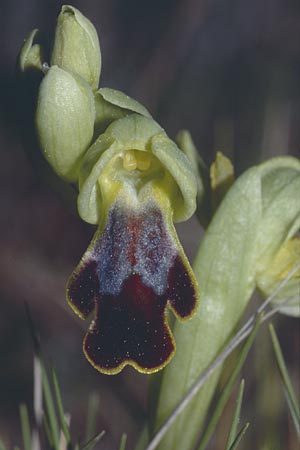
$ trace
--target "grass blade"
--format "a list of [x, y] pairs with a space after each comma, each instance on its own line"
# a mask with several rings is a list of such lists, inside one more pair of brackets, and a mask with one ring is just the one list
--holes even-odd
[[59, 385], [56, 372], [54, 367], [52, 367], [52, 376], [56, 401], [58, 409], [60, 422], [61, 424], [62, 430], [66, 439], [67, 445], [69, 446], [71, 442], [70, 430], [66, 421], [65, 416]]
[[25, 404], [21, 404], [19, 409], [20, 411], [20, 417], [22, 434], [24, 449], [25, 450], [31, 450], [31, 433], [29, 421], [28, 412], [27, 406]]
[[0, 450], [7, 450], [7, 449], [3, 442], [2, 441], [1, 439], [0, 442]]
[[232, 423], [227, 442], [226, 446], [226, 450], [229, 450], [233, 443], [236, 435], [237, 435], [237, 428], [240, 420], [240, 416], [243, 397], [245, 383], [243, 379], [241, 381], [237, 398], [236, 406], [233, 417]]
[[300, 414], [298, 404], [296, 397], [284, 359], [279, 342], [277, 335], [274, 328], [272, 324], [270, 324], [269, 329], [273, 346], [274, 351], [276, 356], [277, 363], [280, 373], [289, 409], [295, 425], [295, 428], [299, 438], [300, 433], [299, 432], [299, 426]]
[[43, 390], [44, 395], [47, 414], [48, 418], [49, 430], [52, 436], [53, 446], [55, 450], [59, 450], [59, 430], [54, 403], [49, 381], [44, 363], [41, 359], [42, 378]]
[[295, 413], [289, 397], [285, 387], [284, 388], [284, 392], [285, 396], [289, 409], [294, 425], [296, 433], [298, 437], [298, 440], [300, 440], [300, 424], [299, 419]]
[[105, 434], [105, 433], [104, 429], [103, 431], [99, 433], [88, 441], [84, 446], [79, 449], [81, 450], [92, 450], [95, 446], [102, 438]]
[[253, 343], [259, 327], [261, 323], [261, 318], [259, 317], [251, 333], [247, 339], [238, 357], [233, 370], [221, 394], [213, 414], [209, 422], [201, 440], [198, 450], [204, 450], [208, 443], [222, 414], [224, 408], [229, 398], [232, 391], [233, 387], [245, 361], [249, 351]]
[[33, 406], [35, 421], [37, 425], [38, 429], [40, 427], [42, 423], [43, 413], [43, 402], [42, 379], [42, 373], [40, 359], [35, 353], [34, 358], [34, 365], [33, 363], [34, 369], [33, 367], [34, 374], [33, 397]]
[[121, 438], [119, 450], [124, 450], [126, 449], [127, 435], [128, 434], [124, 433], [123, 434]]
[[28, 321], [29, 329], [31, 334], [34, 347], [34, 351], [37, 359], [39, 360], [42, 377], [42, 382], [43, 390], [48, 418], [47, 422], [49, 426], [48, 432], [48, 436], [52, 443], [55, 450], [59, 450], [59, 430], [54, 403], [48, 378], [46, 369], [42, 357], [41, 347], [39, 337], [36, 331], [36, 328], [34, 324], [30, 310], [29, 306], [25, 301], [25, 308]]
[[99, 396], [98, 394], [94, 392], [89, 396], [88, 407], [87, 416], [86, 429], [85, 440], [88, 441], [93, 436], [96, 434], [96, 429], [97, 413], [99, 408], [100, 400]]
[[232, 444], [229, 449], [230, 450], [236, 450], [240, 442], [247, 430], [249, 426], [249, 422], [242, 427], [242, 428], [234, 440]]
[[47, 437], [49, 445], [50, 445], [51, 449], [54, 448], [53, 437], [51, 433], [51, 432], [48, 420], [46, 414], [43, 414], [43, 419], [42, 417], [43, 423], [43, 428]]
[[41, 348], [40, 341], [31, 313], [29, 305], [26, 301], [25, 304], [25, 311], [27, 318], [28, 322], [29, 330], [32, 340], [34, 348], [34, 353], [39, 357], [41, 354]]

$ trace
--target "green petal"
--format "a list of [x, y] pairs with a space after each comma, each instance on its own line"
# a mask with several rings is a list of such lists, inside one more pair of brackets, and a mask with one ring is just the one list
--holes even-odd
[[96, 112], [95, 127], [98, 132], [103, 132], [112, 121], [126, 116], [133, 113], [137, 113], [150, 118], [151, 116], [144, 106], [120, 91], [108, 88], [100, 88], [95, 94], [95, 104]]
[[160, 161], [164, 165], [178, 185], [179, 191], [175, 192], [173, 196], [172, 202], [174, 213], [174, 221], [179, 222], [184, 221], [191, 217], [196, 208], [197, 183], [192, 166], [185, 154], [178, 148], [174, 142], [167, 137], [163, 132], [154, 136], [151, 140], [151, 149], [153, 153]]

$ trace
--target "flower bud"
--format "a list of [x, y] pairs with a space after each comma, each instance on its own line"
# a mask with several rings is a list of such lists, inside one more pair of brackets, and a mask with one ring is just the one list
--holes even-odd
[[33, 29], [30, 33], [26, 39], [22, 47], [20, 52], [18, 61], [19, 67], [21, 72], [24, 72], [29, 69], [36, 69], [42, 71], [43, 67], [43, 52], [42, 48], [40, 44], [34, 42], [36, 37], [38, 33], [38, 29]]
[[81, 158], [88, 146], [93, 136], [93, 131], [95, 114], [93, 96], [90, 86], [79, 76], [65, 70], [61, 69], [56, 66], [52, 66], [44, 78], [40, 86], [36, 115], [36, 124], [37, 132], [42, 152], [49, 163], [58, 176], [68, 181], [76, 181], [78, 176], [78, 171]]
[[234, 181], [234, 169], [232, 164], [229, 158], [228, 158], [220, 152], [217, 152], [215, 161], [213, 163], [210, 168], [211, 189], [212, 197], [212, 201], [213, 209], [216, 210], [216, 209], [233, 183]]
[[86, 80], [91, 85], [92, 89], [97, 89], [99, 82], [101, 67], [101, 55], [99, 41], [97, 33], [92, 23], [75, 8], [71, 6], [64, 5], [58, 18], [55, 34], [55, 38], [51, 58], [51, 65], [57, 65], [62, 68], [72, 71], [78, 74]]

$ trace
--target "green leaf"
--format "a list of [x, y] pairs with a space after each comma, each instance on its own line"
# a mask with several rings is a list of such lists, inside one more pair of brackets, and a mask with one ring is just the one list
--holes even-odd
[[230, 450], [230, 448], [234, 441], [235, 437], [237, 433], [237, 428], [240, 421], [240, 416], [243, 397], [245, 381], [242, 379], [240, 385], [239, 390], [237, 398], [236, 406], [228, 438], [226, 446], [226, 450]]
[[283, 385], [288, 404], [298, 437], [299, 439], [300, 435], [299, 430], [299, 426], [300, 414], [295, 392], [292, 385], [291, 381], [284, 359], [279, 342], [279, 341], [274, 328], [272, 324], [270, 324], [269, 329], [273, 346]]
[[88, 441], [88, 442], [81, 447], [80, 450], [92, 450], [95, 446], [103, 437], [105, 435], [105, 431], [103, 429], [103, 431], [99, 433]]
[[[290, 239], [299, 227], [300, 219], [300, 163], [296, 158], [280, 157], [249, 169], [234, 182], [217, 209], [202, 239], [194, 264], [194, 269], [200, 290], [200, 302], [199, 311], [190, 322], [183, 325], [177, 322], [174, 327], [174, 336], [177, 346], [176, 355], [164, 371], [155, 408], [156, 418], [151, 425], [151, 433], [158, 429], [193, 385], [199, 373], [203, 373], [224, 347], [234, 332], [257, 284], [274, 256], [286, 240]], [[220, 367], [213, 374], [182, 415], [176, 420], [159, 446], [160, 450], [167, 448], [180, 448], [180, 450], [191, 450], [196, 444], [200, 428], [204, 421], [221, 372]]]
[[22, 435], [23, 440], [24, 450], [31, 450], [31, 433], [29, 421], [28, 412], [27, 406], [25, 404], [21, 404], [19, 409], [20, 411], [20, 419], [21, 423]]
[[59, 415], [61, 426], [68, 446], [71, 442], [71, 440], [70, 431], [68, 425], [66, 421], [65, 416], [62, 400], [60, 391], [56, 372], [53, 366], [52, 369], [52, 376], [54, 388]]
[[[166, 368], [162, 379], [159, 400], [156, 410], [156, 418], [155, 429], [159, 426], [189, 389], [198, 375], [204, 371], [220, 352], [232, 334], [237, 325], [254, 289], [255, 283], [253, 243], [256, 235], [261, 210], [259, 194], [260, 190], [260, 182], [255, 170], [249, 170], [241, 178], [236, 181], [223, 200], [212, 220], [204, 236], [194, 264], [195, 275], [199, 282], [200, 294], [199, 313], [187, 324], [175, 323], [174, 332], [178, 352]], [[177, 447], [183, 450], [193, 448], [199, 435], [199, 428], [206, 415], [210, 400], [216, 387], [221, 369], [214, 372], [205, 386], [191, 403], [183, 416], [178, 419], [162, 443], [160, 449]], [[185, 439], [186, 434], [190, 437], [189, 442]]]
[[241, 441], [241, 440], [246, 432], [250, 424], [248, 423], [246, 423], [240, 431], [234, 440], [234, 441], [229, 449], [230, 450], [236, 450], [238, 446]]

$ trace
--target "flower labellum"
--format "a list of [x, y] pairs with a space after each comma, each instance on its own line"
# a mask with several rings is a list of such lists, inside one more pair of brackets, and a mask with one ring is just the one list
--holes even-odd
[[[152, 119], [136, 115], [132, 115], [114, 122], [89, 150], [83, 162], [78, 205], [80, 213], [85, 220], [99, 224], [98, 231], [83, 258], [69, 279], [67, 291], [69, 304], [81, 318], [85, 319], [93, 312], [95, 317], [84, 340], [84, 353], [93, 366], [101, 372], [108, 374], [118, 373], [127, 363], [143, 373], [157, 372], [169, 362], [175, 352], [175, 343], [166, 319], [167, 305], [181, 321], [190, 318], [195, 311], [198, 303], [198, 287], [191, 268], [176, 235], [173, 220], [184, 220], [193, 213], [196, 194], [196, 182], [187, 158]], [[98, 216], [100, 205], [102, 214]]]

